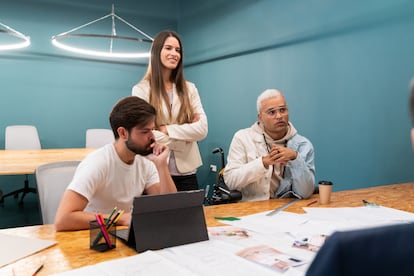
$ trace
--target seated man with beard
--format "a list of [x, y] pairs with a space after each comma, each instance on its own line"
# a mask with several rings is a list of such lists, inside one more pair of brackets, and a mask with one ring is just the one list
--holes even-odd
[[176, 192], [176, 187], [170, 175], [167, 162], [169, 153], [168, 147], [155, 142], [154, 136], [152, 131], [155, 127], [155, 121], [156, 111], [151, 105], [137, 97], [131, 96], [122, 99], [113, 107], [109, 120], [115, 136], [115, 142], [107, 145], [89, 154], [79, 165], [72, 180], [62, 198], [55, 217], [55, 227], [57, 231], [89, 229], [89, 221], [95, 220], [95, 213], [99, 212], [106, 218], [115, 206], [126, 211], [117, 224], [121, 225], [128, 225], [131, 217], [130, 210], [134, 197], [144, 194], [158, 194]]

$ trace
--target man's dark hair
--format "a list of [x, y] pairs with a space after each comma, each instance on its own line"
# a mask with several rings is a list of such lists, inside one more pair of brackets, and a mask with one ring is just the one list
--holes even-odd
[[117, 129], [120, 127], [124, 127], [129, 133], [132, 128], [137, 126], [142, 127], [149, 123], [150, 121], [155, 119], [156, 113], [155, 108], [144, 100], [138, 97], [134, 96], [130, 96], [123, 98], [116, 103], [112, 110], [109, 118], [110, 124], [114, 134], [116, 140], [119, 136]]

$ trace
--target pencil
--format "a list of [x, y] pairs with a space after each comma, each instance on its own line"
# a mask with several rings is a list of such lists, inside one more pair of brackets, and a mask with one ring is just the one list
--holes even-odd
[[117, 208], [118, 207], [114, 207], [114, 208], [106, 219], [105, 221], [105, 225], [107, 226], [111, 220], [111, 219], [115, 212]]
[[308, 207], [318, 202], [316, 201], [318, 200], [315, 200], [311, 202], [306, 205]]
[[43, 268], [43, 264], [41, 264], [32, 275], [32, 276], [36, 276], [38, 272], [41, 272], [39, 271]]

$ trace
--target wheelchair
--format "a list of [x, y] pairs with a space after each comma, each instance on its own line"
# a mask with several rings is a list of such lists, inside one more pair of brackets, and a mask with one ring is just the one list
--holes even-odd
[[241, 192], [237, 190], [233, 190], [229, 189], [225, 183], [223, 175], [225, 166], [224, 159], [224, 152], [222, 148], [218, 147], [218, 148], [213, 149], [212, 154], [220, 153], [221, 157], [221, 168], [217, 174], [216, 182], [213, 186], [213, 191], [210, 197], [206, 198], [206, 202], [211, 205], [214, 205], [230, 203], [235, 203], [241, 200], [242, 196]]

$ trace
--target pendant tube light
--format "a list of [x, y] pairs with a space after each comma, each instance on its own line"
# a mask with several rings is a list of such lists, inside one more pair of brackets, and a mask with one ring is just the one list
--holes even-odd
[[[10, 50], [23, 48], [29, 46], [30, 44], [30, 37], [23, 34], [4, 24], [0, 22], [0, 38], [4, 37], [8, 38], [4, 43], [1, 38], [0, 41], [0, 51]], [[16, 37], [18, 41], [13, 41], [15, 40]]]
[[[112, 58], [142, 58], [149, 57], [149, 51], [139, 51], [134, 48], [132, 51], [117, 51], [114, 46], [114, 41], [132, 41], [134, 46], [139, 43], [144, 44], [151, 44], [153, 40], [151, 37], [142, 31], [119, 16], [114, 13], [114, 5], [112, 5], [112, 12], [102, 17], [57, 35], [53, 36], [51, 40], [53, 45], [67, 51], [93, 56]], [[75, 46], [73, 44], [68, 44], [67, 41], [75, 38], [79, 40], [87, 38], [107, 39], [110, 42], [108, 48], [104, 50], [88, 48], [80, 46]], [[103, 20], [108, 18], [112, 19], [111, 34], [74, 33], [77, 31]], [[139, 33], [141, 37], [124, 36], [117, 34], [115, 21], [116, 19], [120, 21], [138, 33]]]

